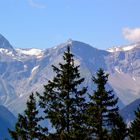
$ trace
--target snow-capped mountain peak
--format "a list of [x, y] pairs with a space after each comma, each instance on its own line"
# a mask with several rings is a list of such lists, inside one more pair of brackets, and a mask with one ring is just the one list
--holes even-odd
[[26, 105], [27, 97], [28, 99], [28, 94], [34, 91], [42, 91], [42, 85], [46, 84], [47, 80], [53, 78], [54, 74], [51, 68], [52, 64], [58, 66], [59, 62], [63, 62], [62, 57], [65, 50], [67, 46], [71, 46], [71, 50], [74, 55], [75, 63], [76, 65], [80, 65], [81, 74], [85, 79], [85, 85], [89, 84], [89, 90], [93, 89], [91, 81], [92, 73], [94, 74], [99, 68], [103, 68], [106, 72], [110, 74], [109, 79], [109, 84], [122, 102], [122, 104], [126, 105], [138, 98], [140, 98], [140, 54], [140, 42], [131, 45], [114, 47], [115, 48], [108, 49], [108, 51], [95, 48], [92, 46], [85, 43], [73, 40], [69, 40], [63, 43], [52, 48], [48, 48], [44, 50], [31, 48], [32, 49], [13, 49], [12, 46], [8, 48], [5, 44], [4, 39], [0, 39], [0, 55], [1, 59], [0, 64], [0, 99], [1, 103], [7, 106], [10, 110], [16, 114], [19, 111], [24, 108], [22, 104]]
[[30, 48], [32, 49], [16, 49], [16, 51], [20, 54], [22, 54], [30, 56], [42, 56], [43, 54], [43, 50], [34, 48]]
[[107, 49], [108, 52], [114, 52], [125, 51], [129, 51], [135, 48], [140, 48], [140, 42], [137, 43], [129, 45], [121, 46], [117, 46]]
[[16, 52], [12, 46], [6, 38], [0, 34], [0, 55], [2, 55], [4, 57], [12, 57], [16, 55]]

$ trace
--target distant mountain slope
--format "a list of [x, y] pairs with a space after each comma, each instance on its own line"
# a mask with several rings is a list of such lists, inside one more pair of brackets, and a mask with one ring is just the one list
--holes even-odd
[[129, 123], [129, 122], [134, 120], [135, 118], [135, 113], [134, 112], [136, 111], [140, 104], [140, 99], [138, 99], [134, 101], [121, 110], [120, 113], [126, 122]]
[[3, 106], [1, 104], [0, 107], [0, 139], [2, 140], [6, 138], [10, 138], [8, 130], [8, 128], [13, 129], [14, 129], [14, 127], [16, 120], [15, 116], [7, 109]]
[[62, 56], [64, 51], [65, 51], [67, 46], [70, 45], [72, 49], [72, 52], [75, 56], [75, 64], [80, 66], [81, 77], [85, 77], [85, 81], [84, 85], [88, 86], [89, 91], [93, 90], [94, 86], [91, 80], [92, 74], [95, 74], [99, 68], [103, 68], [106, 72], [110, 74], [109, 79], [109, 86], [113, 89], [115, 94], [119, 97], [121, 106], [127, 105], [140, 97], [140, 43], [133, 44], [128, 46], [116, 47], [118, 49], [112, 49], [112, 51], [108, 50], [100, 50], [93, 47], [85, 43], [77, 41], [71, 40], [54, 47], [43, 50], [31, 48], [32, 49], [15, 49], [12, 47], [7, 47], [9, 44], [6, 46], [6, 43], [3, 43], [5, 38], [3, 36], [0, 46], [3, 46], [2, 43], [5, 46], [0, 48], [0, 65], [0, 99], [1, 103], [8, 107], [12, 112], [16, 114], [20, 111], [22, 112], [25, 106], [27, 98], [31, 92], [36, 91], [40, 91], [40, 93], [44, 90], [43, 85], [47, 83], [48, 79], [52, 79], [54, 75], [52, 68], [52, 64], [58, 66], [58, 62], [63, 62]]
[[129, 50], [125, 51], [117, 51], [113, 52], [108, 56], [107, 60], [108, 70], [110, 74], [110, 77], [109, 82], [117, 94], [123, 102], [126, 105], [139, 98], [140, 98], [140, 43], [137, 44], [132, 46], [134, 47]]

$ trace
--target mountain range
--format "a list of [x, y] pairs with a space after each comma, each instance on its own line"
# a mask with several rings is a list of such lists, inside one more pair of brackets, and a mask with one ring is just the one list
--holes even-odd
[[122, 46], [116, 46], [109, 49], [105, 50], [98, 49], [88, 44], [82, 42], [71, 40], [66, 41], [66, 42], [56, 46], [49, 48], [43, 50], [34, 48], [28, 49], [14, 48], [4, 36], [0, 35], [0, 104], [6, 107], [16, 116], [24, 110], [26, 103], [28, 97], [31, 92], [39, 91], [39, 93], [42, 93], [44, 89], [43, 85], [47, 84], [48, 79], [52, 79], [54, 75], [53, 71], [51, 66], [54, 65], [58, 66], [58, 62], [63, 62], [62, 56], [64, 51], [65, 51], [67, 46], [70, 45], [72, 52], [75, 56], [75, 64], [80, 66], [81, 77], [85, 77], [84, 85], [88, 87], [89, 92], [93, 91], [94, 86], [91, 79], [92, 75], [94, 75], [99, 68], [103, 68], [106, 72], [110, 74], [108, 83], [107, 88], [113, 89], [115, 94], [119, 99], [119, 103], [120, 109], [127, 105], [140, 98], [140, 42], [135, 43], [130, 45]]

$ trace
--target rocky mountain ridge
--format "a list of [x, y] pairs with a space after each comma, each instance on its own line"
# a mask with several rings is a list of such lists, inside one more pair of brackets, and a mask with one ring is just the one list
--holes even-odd
[[72, 52], [75, 56], [75, 64], [80, 66], [81, 76], [86, 78], [84, 84], [88, 86], [89, 91], [93, 90], [93, 85], [91, 81], [91, 75], [96, 73], [99, 68], [103, 68], [106, 72], [110, 74], [109, 79], [109, 87], [113, 88], [115, 93], [119, 98], [122, 104], [126, 105], [130, 103], [136, 99], [140, 98], [140, 42], [135, 45], [124, 46], [128, 49], [121, 49], [121, 47], [114, 51], [106, 50], [101, 50], [93, 47], [85, 43], [77, 41], [69, 40], [66, 42], [57, 46], [43, 50], [31, 48], [32, 49], [14, 49], [10, 43], [5, 43], [6, 39], [0, 35], [0, 102], [7, 107], [14, 113], [16, 114], [21, 111], [22, 111], [25, 106], [26, 101], [30, 93], [34, 91], [40, 91], [40, 94], [43, 90], [43, 85], [47, 83], [48, 79], [52, 79], [54, 75], [51, 66], [52, 64], [57, 66], [59, 62], [63, 62], [62, 57], [63, 53], [68, 45], [71, 45]]

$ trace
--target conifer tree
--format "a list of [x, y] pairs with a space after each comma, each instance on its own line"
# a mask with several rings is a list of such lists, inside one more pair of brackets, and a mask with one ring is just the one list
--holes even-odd
[[137, 110], [136, 112], [135, 110], [135, 116], [136, 116], [135, 120], [131, 123], [131, 126], [129, 132], [129, 136], [130, 140], [139, 140], [140, 138], [140, 105]]
[[128, 135], [128, 131], [127, 126], [124, 122], [122, 117], [121, 117], [119, 113], [115, 113], [117, 114], [110, 114], [110, 117], [112, 124], [110, 136], [110, 138], [108, 139], [113, 140], [124, 140]]
[[[108, 140], [111, 132], [113, 130], [112, 127], [118, 125], [115, 123], [120, 122], [116, 120], [122, 118], [118, 115], [115, 118], [117, 119], [112, 119], [112, 116], [114, 116], [114, 114], [118, 114], [118, 109], [117, 105], [118, 99], [116, 98], [115, 97], [111, 90], [107, 91], [106, 89], [106, 85], [108, 80], [108, 74], [104, 74], [106, 73], [102, 70], [104, 69], [99, 69], [96, 76], [92, 78], [93, 81], [96, 86], [96, 90], [94, 91], [93, 95], [90, 95], [90, 102], [88, 106], [88, 110], [87, 111], [89, 116], [89, 120], [88, 121], [91, 135], [97, 140]], [[116, 130], [114, 127], [114, 132], [115, 134]]]
[[61, 140], [68, 140], [73, 139], [84, 140], [85, 135], [84, 131], [85, 127], [84, 121], [85, 109], [85, 97], [84, 97], [87, 90], [87, 88], [83, 87], [80, 88], [80, 86], [84, 80], [84, 78], [81, 78], [80, 75], [79, 70], [79, 66], [75, 66], [74, 61], [74, 55], [71, 53], [69, 45], [66, 52], [65, 50], [63, 57], [64, 63], [59, 63], [59, 66], [57, 67], [53, 65], [53, 70], [56, 74], [53, 80], [49, 80], [47, 85], [43, 86], [45, 87], [45, 91], [42, 97], [40, 94], [40, 104], [41, 108], [43, 108], [46, 115], [46, 119], [49, 119], [55, 128], [57, 132], [56, 132], [59, 136]]
[[32, 139], [41, 140], [47, 140], [47, 129], [42, 129], [42, 127], [38, 124], [41, 120], [43, 118], [39, 117], [38, 116], [38, 111], [36, 107], [36, 100], [33, 94], [33, 92], [30, 96], [28, 101], [27, 102], [27, 107], [25, 111], [24, 110], [24, 115], [19, 114], [18, 116], [18, 120], [15, 126], [15, 130], [10, 130], [9, 128], [9, 132], [11, 136], [14, 140], [34, 140]]

